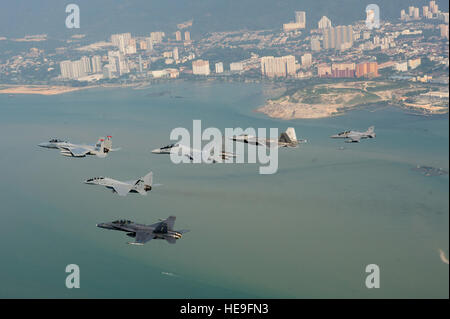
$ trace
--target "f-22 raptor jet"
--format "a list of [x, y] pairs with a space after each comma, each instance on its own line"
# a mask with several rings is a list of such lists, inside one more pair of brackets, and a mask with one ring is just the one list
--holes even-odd
[[216, 163], [236, 157], [236, 154], [230, 152], [226, 152], [222, 144], [222, 150], [217, 154], [213, 154], [214, 147], [204, 150], [200, 150], [187, 146], [183, 145], [179, 143], [175, 143], [163, 147], [152, 150], [152, 153], [157, 154], [177, 154], [180, 156], [185, 156], [189, 161], [194, 162], [197, 158], [200, 163], [202, 158], [206, 158], [209, 162]]
[[135, 238], [135, 242], [130, 242], [127, 244], [136, 245], [142, 245], [153, 239], [164, 239], [171, 244], [175, 244], [177, 239], [180, 239], [184, 233], [188, 232], [190, 230], [181, 230], [175, 231], [173, 229], [176, 217], [175, 216], [171, 216], [166, 219], [154, 224], [150, 225], [138, 224], [128, 220], [118, 220], [111, 222], [97, 224], [97, 227], [106, 229], [126, 232], [128, 236]]
[[71, 157], [85, 157], [88, 155], [95, 155], [102, 158], [107, 156], [108, 152], [112, 151], [116, 151], [120, 149], [112, 149], [112, 137], [108, 136], [105, 138], [100, 138], [95, 145], [81, 144], [74, 144], [67, 141], [62, 140], [58, 139], [52, 139], [48, 142], [39, 144], [37, 145], [44, 148], [55, 149], [59, 149], [61, 154], [61, 155]]
[[274, 147], [285, 147], [294, 148], [298, 147], [300, 143], [306, 143], [308, 140], [297, 140], [295, 129], [290, 126], [285, 132], [281, 133], [278, 140], [262, 138], [244, 134], [238, 136], [234, 136], [230, 139], [237, 142], [241, 142], [258, 146], [263, 146], [271, 148]]
[[376, 136], [375, 132], [374, 131], [375, 126], [371, 126], [365, 132], [351, 131], [345, 131], [329, 137], [334, 138], [344, 138], [346, 143], [355, 143], [360, 142], [361, 139], [371, 138], [375, 138]]
[[142, 195], [147, 195], [147, 192], [152, 189], [152, 179], [154, 173], [150, 172], [146, 175], [136, 180], [127, 181], [123, 182], [107, 177], [96, 177], [88, 179], [83, 183], [93, 185], [100, 185], [110, 189], [115, 193], [121, 196], [125, 196], [129, 193], [138, 193]]

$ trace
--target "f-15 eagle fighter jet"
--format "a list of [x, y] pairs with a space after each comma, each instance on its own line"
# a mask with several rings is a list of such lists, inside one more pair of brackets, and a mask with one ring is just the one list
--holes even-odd
[[123, 182], [107, 177], [96, 177], [88, 179], [83, 183], [93, 185], [99, 185], [104, 186], [109, 189], [121, 196], [125, 196], [129, 193], [138, 193], [141, 195], [147, 195], [148, 191], [152, 190], [152, 179], [154, 173], [150, 172], [146, 175], [136, 180], [127, 181]]
[[59, 149], [61, 154], [61, 155], [71, 157], [85, 157], [88, 155], [95, 155], [102, 158], [106, 157], [110, 151], [116, 151], [120, 148], [114, 149], [112, 147], [112, 136], [108, 136], [105, 138], [100, 138], [95, 145], [81, 144], [74, 144], [67, 141], [62, 140], [58, 139], [52, 139], [48, 142], [38, 144], [38, 146], [45, 148], [54, 149]]

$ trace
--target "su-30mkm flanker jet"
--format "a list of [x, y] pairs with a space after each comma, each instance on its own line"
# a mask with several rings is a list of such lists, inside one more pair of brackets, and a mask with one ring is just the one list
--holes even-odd
[[105, 138], [100, 138], [95, 145], [81, 144], [75, 144], [65, 141], [57, 139], [52, 139], [48, 142], [38, 144], [38, 146], [46, 148], [55, 149], [59, 149], [61, 154], [61, 155], [71, 157], [85, 157], [88, 155], [95, 155], [98, 157], [106, 157], [109, 151], [116, 151], [120, 149], [112, 149], [112, 137], [108, 136]]
[[346, 143], [355, 143], [360, 142], [361, 139], [371, 138], [375, 138], [377, 136], [376, 135], [374, 131], [375, 126], [371, 126], [365, 132], [351, 131], [345, 131], [331, 136], [331, 138], [344, 138]]
[[184, 233], [188, 232], [190, 230], [181, 230], [175, 231], [173, 229], [176, 217], [175, 216], [171, 216], [166, 219], [154, 224], [150, 225], [138, 224], [128, 220], [119, 220], [111, 222], [97, 224], [97, 227], [112, 230], [116, 230], [126, 232], [128, 236], [135, 238], [135, 242], [130, 242], [127, 244], [138, 245], [142, 245], [153, 239], [164, 239], [171, 244], [175, 244], [177, 239], [180, 239]]
[[272, 147], [285, 147], [294, 148], [298, 147], [300, 143], [306, 143], [308, 140], [297, 140], [295, 129], [290, 126], [285, 132], [281, 133], [278, 140], [272, 139], [261, 138], [245, 134], [237, 136], [233, 136], [231, 139], [237, 142], [241, 142], [258, 146], [263, 146], [271, 148]]
[[96, 177], [87, 179], [84, 183], [92, 185], [99, 185], [104, 186], [109, 189], [121, 196], [125, 196], [129, 193], [138, 193], [142, 195], [147, 195], [148, 191], [152, 190], [152, 179], [154, 173], [150, 172], [146, 175], [136, 180], [127, 181], [123, 182], [107, 177]]

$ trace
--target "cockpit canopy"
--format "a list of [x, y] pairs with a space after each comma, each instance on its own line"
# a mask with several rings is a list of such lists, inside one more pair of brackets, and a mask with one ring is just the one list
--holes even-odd
[[90, 182], [98, 180], [102, 180], [105, 178], [103, 177], [93, 177], [95, 178], [91, 178], [87, 179], [87, 182]]
[[53, 138], [55, 139], [51, 139], [49, 142], [49, 143], [53, 143], [66, 142], [64, 140]]
[[338, 134], [339, 135], [343, 135], [348, 134], [352, 131], [345, 131]]
[[170, 149], [174, 147], [176, 147], [179, 145], [177, 143], [173, 143], [175, 144], [171, 144], [163, 147], [160, 149]]
[[129, 220], [117, 220], [112, 222], [113, 224], [124, 225], [129, 224], [132, 222]]

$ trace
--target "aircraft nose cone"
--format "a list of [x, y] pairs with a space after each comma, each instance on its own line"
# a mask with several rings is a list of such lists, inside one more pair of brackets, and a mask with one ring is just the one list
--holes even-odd
[[151, 152], [155, 154], [157, 154], [161, 153], [161, 151], [158, 147], [157, 149], [153, 149]]
[[43, 147], [47, 147], [47, 143], [40, 143], [36, 146]]

